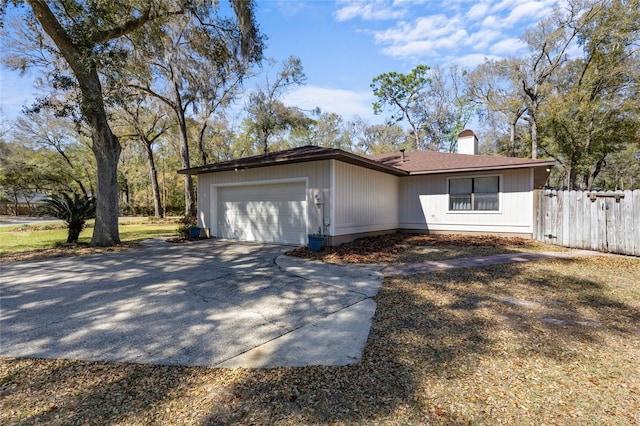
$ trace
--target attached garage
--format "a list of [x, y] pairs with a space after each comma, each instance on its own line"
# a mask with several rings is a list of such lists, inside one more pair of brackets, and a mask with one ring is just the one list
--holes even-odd
[[306, 245], [307, 227], [307, 185], [306, 180], [295, 180], [291, 181], [259, 182], [225, 185], [214, 185], [212, 189], [212, 211], [211, 217], [216, 218], [214, 234], [221, 238], [260, 242], [299, 245]]

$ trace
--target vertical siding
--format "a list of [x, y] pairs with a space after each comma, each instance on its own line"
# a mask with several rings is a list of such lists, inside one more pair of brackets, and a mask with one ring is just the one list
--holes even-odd
[[335, 191], [335, 210], [334, 223], [335, 235], [343, 235], [397, 229], [398, 225], [398, 211], [400, 178], [387, 174], [341, 162], [335, 160], [334, 169], [336, 186]]
[[215, 193], [214, 185], [236, 184], [246, 182], [266, 182], [283, 179], [307, 178], [307, 214], [309, 226], [309, 232], [316, 232], [321, 220], [319, 212], [313, 201], [313, 196], [316, 191], [323, 193], [325, 216], [325, 221], [328, 222], [328, 216], [330, 209], [330, 161], [321, 161], [264, 167], [239, 171], [231, 171], [203, 174], [198, 175], [198, 216], [203, 227], [213, 228], [212, 224], [217, 222], [216, 213], [216, 205], [212, 206], [212, 197]]
[[[414, 176], [403, 178], [400, 200], [401, 205], [400, 222], [400, 228], [407, 229], [438, 231], [501, 232], [512, 233], [532, 233], [533, 223], [533, 204], [531, 174], [530, 169], [519, 169], [494, 172], [447, 174]], [[447, 182], [447, 178], [490, 176], [499, 175], [501, 188], [500, 203], [500, 210], [496, 212], [449, 212]]]

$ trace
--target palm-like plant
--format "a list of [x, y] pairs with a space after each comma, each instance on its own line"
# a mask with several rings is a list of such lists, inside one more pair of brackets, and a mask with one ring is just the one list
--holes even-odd
[[63, 193], [60, 195], [53, 195], [50, 199], [46, 200], [44, 205], [40, 208], [40, 215], [54, 217], [62, 220], [67, 224], [68, 232], [67, 243], [73, 243], [77, 242], [81, 231], [85, 228], [86, 219], [95, 218], [96, 206], [96, 198], [84, 195]]

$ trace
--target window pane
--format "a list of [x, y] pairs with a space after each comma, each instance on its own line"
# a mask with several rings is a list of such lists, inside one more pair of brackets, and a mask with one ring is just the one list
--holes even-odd
[[471, 193], [466, 195], [450, 195], [450, 203], [449, 210], [471, 210]]
[[498, 198], [499, 198], [497, 193], [475, 193], [474, 196], [474, 210], [499, 210], [499, 203]]
[[485, 177], [475, 178], [474, 193], [499, 193], [499, 176], [492, 176], [490, 177]]
[[473, 185], [472, 183], [474, 179], [470, 178], [464, 178], [462, 179], [450, 179], [449, 183], [450, 185], [450, 189], [449, 194], [471, 194]]

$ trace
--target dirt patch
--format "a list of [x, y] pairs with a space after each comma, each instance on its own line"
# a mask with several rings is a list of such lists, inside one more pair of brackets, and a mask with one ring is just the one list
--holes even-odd
[[50, 258], [54, 258], [89, 255], [94, 254], [117, 252], [145, 247], [141, 244], [136, 242], [124, 242], [115, 246], [109, 247], [95, 247], [85, 243], [61, 244], [52, 248], [39, 249], [7, 254], [0, 256], [0, 263], [38, 260]]

